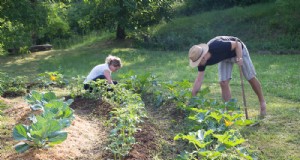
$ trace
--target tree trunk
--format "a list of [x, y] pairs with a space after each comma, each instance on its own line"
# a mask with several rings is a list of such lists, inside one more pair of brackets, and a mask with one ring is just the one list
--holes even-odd
[[125, 6], [124, 5], [124, 0], [118, 0], [119, 5], [120, 9], [120, 10], [117, 14], [119, 18], [118, 19], [117, 29], [116, 34], [116, 39], [120, 40], [124, 40], [126, 36], [125, 31], [125, 27], [124, 27], [126, 23], [125, 24], [126, 20], [124, 16], [126, 16], [128, 14]]
[[123, 40], [124, 40], [126, 36], [125, 32], [125, 28], [121, 27], [118, 23], [116, 35], [116, 39]]

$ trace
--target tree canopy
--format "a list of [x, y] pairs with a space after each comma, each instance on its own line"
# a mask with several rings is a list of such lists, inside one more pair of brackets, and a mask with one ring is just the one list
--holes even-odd
[[191, 12], [191, 8], [200, 8], [200, 10], [211, 9], [221, 7], [227, 7], [231, 5], [248, 4], [256, 2], [266, 1], [268, 0], [243, 0], [238, 2], [229, 0], [223, 2], [206, 0], [199, 1], [195, 0], [20, 0], [0, 0], [0, 49], [6, 50], [12, 48], [20, 52], [26, 51], [30, 45], [50, 43], [55, 39], [66, 39], [72, 37], [72, 35], [80, 35], [88, 33], [90, 31], [111, 31], [116, 33], [116, 39], [125, 39], [129, 32], [139, 31], [162, 21], [169, 21], [175, 15], [172, 8], [173, 3], [186, 3], [187, 12]]

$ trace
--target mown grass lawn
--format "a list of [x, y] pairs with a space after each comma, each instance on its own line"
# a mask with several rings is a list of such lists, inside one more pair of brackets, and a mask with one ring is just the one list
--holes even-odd
[[[104, 62], [106, 56], [110, 54], [118, 56], [123, 60], [124, 67], [112, 76], [116, 79], [119, 79], [120, 75], [130, 72], [137, 74], [143, 74], [149, 72], [157, 75], [159, 80], [164, 81], [175, 81], [188, 80], [192, 83], [197, 73], [197, 69], [192, 69], [188, 65], [187, 51], [178, 52], [172, 51], [158, 51], [138, 49], [127, 47], [121, 42], [105, 42], [97, 41], [86, 45], [71, 49], [42, 52], [33, 53], [24, 57], [9, 56], [0, 58], [0, 71], [6, 72], [12, 76], [22, 75], [29, 76], [33, 76], [46, 71], [59, 71], [69, 78], [77, 76], [86, 76], [92, 67], [100, 63]], [[243, 133], [249, 143], [256, 149], [261, 151], [261, 159], [300, 159], [300, 154], [299, 150], [300, 142], [300, 80], [299, 63], [300, 55], [262, 55], [251, 53], [252, 59], [258, 73], [257, 77], [261, 81], [267, 104], [267, 115], [258, 126], [243, 128]], [[211, 91], [209, 98], [221, 99], [220, 90], [217, 77], [217, 66], [208, 67], [206, 74], [203, 87], [209, 87]], [[259, 113], [259, 105], [256, 97], [249, 84], [245, 81], [245, 92], [250, 118], [255, 118]], [[233, 98], [238, 98], [238, 103], [242, 106], [241, 88], [239, 74], [236, 66], [231, 83]]]

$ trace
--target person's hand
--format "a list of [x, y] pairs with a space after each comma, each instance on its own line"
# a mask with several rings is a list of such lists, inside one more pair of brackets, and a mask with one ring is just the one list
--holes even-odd
[[236, 61], [239, 66], [242, 66], [243, 64], [243, 58], [237, 58]]

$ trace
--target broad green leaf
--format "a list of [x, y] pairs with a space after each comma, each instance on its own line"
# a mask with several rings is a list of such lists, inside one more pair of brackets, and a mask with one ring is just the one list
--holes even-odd
[[26, 129], [28, 129], [27, 126], [20, 124], [19, 124], [15, 126], [13, 130], [13, 138], [16, 140], [27, 140], [28, 136], [27, 135], [28, 130]]
[[217, 138], [219, 142], [220, 142], [227, 146], [228, 147], [234, 147], [245, 142], [245, 139], [236, 137], [233, 132], [235, 131], [232, 130], [230, 131], [229, 131], [223, 134], [224, 135], [218, 134], [213, 134], [213, 136]]
[[206, 121], [207, 125], [207, 129], [210, 130], [217, 131], [217, 126], [215, 121], [211, 120], [210, 119], [207, 123]]
[[54, 95], [56, 94], [52, 92], [48, 92], [43, 95], [44, 100], [48, 102], [54, 99], [57, 99], [56, 95]]
[[71, 104], [72, 103], [75, 101], [73, 99], [69, 99], [65, 102], [68, 104], [69, 107]]
[[64, 102], [60, 100], [52, 100], [46, 104], [45, 105], [46, 108], [48, 109], [49, 108], [53, 113], [57, 113], [53, 111], [56, 111], [64, 106]]
[[62, 118], [64, 119], [59, 119], [59, 122], [61, 126], [61, 128], [65, 128], [70, 126], [71, 124], [71, 120], [67, 118]]
[[66, 141], [67, 136], [67, 132], [61, 131], [56, 131], [58, 132], [54, 132], [48, 136], [48, 141], [52, 143], [49, 143], [49, 145], [52, 145], [62, 143], [65, 139]]
[[184, 135], [181, 137], [179, 138], [182, 138], [184, 140], [188, 140], [190, 144], [191, 143], [192, 143], [200, 148], [202, 148], [207, 147], [205, 146], [209, 144], [212, 142], [207, 142], [205, 143], [198, 140], [194, 134], [190, 134], [192, 135]]
[[223, 114], [224, 117], [226, 117], [226, 119], [230, 121], [234, 121], [238, 119], [239, 118], [243, 117], [243, 114], [236, 114], [236, 113], [232, 115], [228, 114]]
[[216, 150], [220, 152], [222, 152], [226, 150], [226, 146], [224, 144], [220, 144], [217, 148]]
[[202, 123], [205, 119], [205, 114], [203, 113], [199, 113], [198, 115], [197, 113], [196, 119], [197, 117], [196, 121], [200, 123]]
[[48, 135], [53, 132], [55, 132], [61, 130], [61, 128], [60, 124], [58, 120], [51, 120], [49, 121], [48, 121], [47, 125], [47, 129]]
[[211, 159], [215, 159], [221, 156], [221, 152], [215, 151], [203, 151], [198, 153], [201, 153], [199, 154], [207, 158]]
[[174, 140], [178, 140], [182, 138], [183, 136], [183, 134], [179, 133], [181, 134], [177, 134], [174, 138]]
[[191, 110], [196, 112], [199, 113], [203, 113], [204, 114], [208, 112], [208, 110], [206, 110], [199, 108], [201, 109], [196, 108], [192, 108]]
[[59, 131], [61, 128], [60, 124], [59, 124], [58, 120], [55, 120], [51, 119], [51, 120], [43, 118], [44, 117], [38, 116], [37, 117], [37, 123], [36, 123], [31, 126], [32, 128], [31, 132], [30, 132], [33, 137], [36, 137], [45, 138], [50, 134], [53, 132]]
[[218, 124], [219, 123], [223, 116], [217, 112], [211, 112], [210, 117], [211, 117], [217, 120]]
[[19, 143], [18, 144], [14, 146], [15, 150], [19, 153], [22, 153], [29, 149], [30, 147], [27, 143], [21, 142]]
[[214, 131], [213, 130], [209, 130], [205, 132], [204, 137], [208, 136], [206, 135], [211, 135]]
[[240, 126], [245, 126], [250, 125], [255, 123], [255, 120], [245, 119], [243, 120], [239, 120], [235, 121], [235, 125], [236, 124]]
[[227, 145], [231, 147], [234, 147], [243, 143], [244, 141], [245, 143], [245, 139], [243, 138], [239, 138], [241, 139], [236, 139], [232, 141], [230, 140], [225, 143], [225, 145]]
[[27, 96], [26, 97], [25, 99], [27, 100], [29, 104], [41, 103], [39, 102], [41, 102], [43, 97], [42, 94], [39, 93], [39, 92], [32, 90], [34, 91], [30, 91], [32, 92]]

